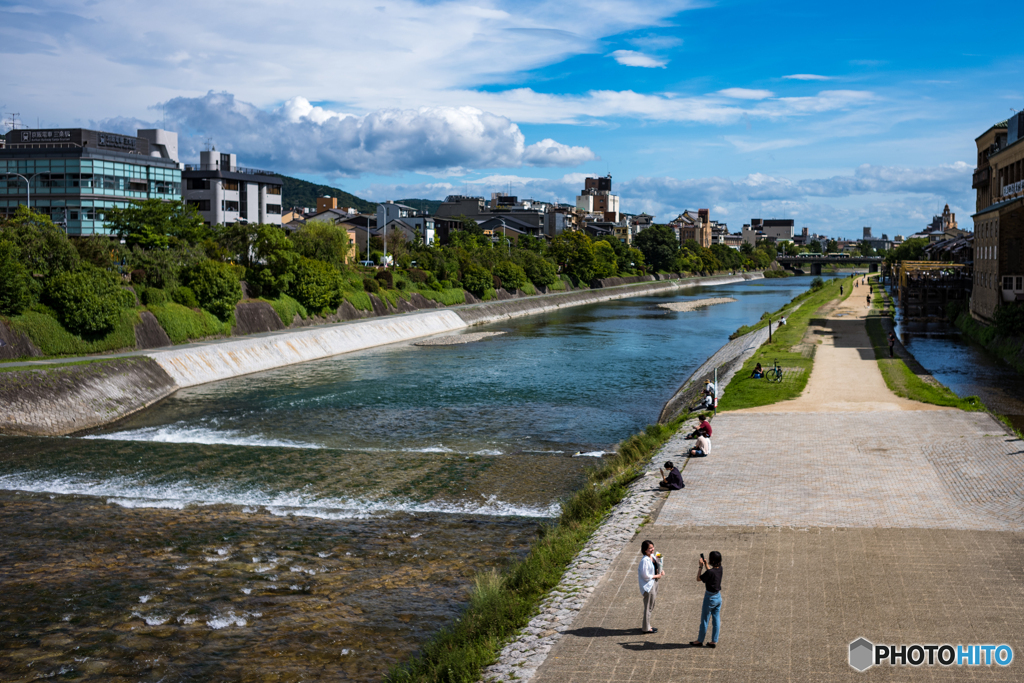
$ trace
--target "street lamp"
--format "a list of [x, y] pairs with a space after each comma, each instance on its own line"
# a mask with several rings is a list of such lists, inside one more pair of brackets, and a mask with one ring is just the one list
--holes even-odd
[[0, 175], [9, 176], [17, 176], [26, 182], [27, 202], [26, 200], [27, 206], [31, 211], [30, 192], [30, 181], [40, 175], [46, 174], [48, 172], [40, 172], [27, 177], [18, 173], [6, 172]]

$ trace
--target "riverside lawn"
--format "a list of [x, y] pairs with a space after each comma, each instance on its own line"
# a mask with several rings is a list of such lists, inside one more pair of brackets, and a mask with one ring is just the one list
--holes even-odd
[[557, 586], [564, 572], [611, 509], [625, 497], [628, 485], [642, 475], [646, 464], [657, 450], [675, 434], [689, 417], [687, 413], [664, 425], [652, 425], [622, 442], [613, 457], [589, 472], [585, 485], [563, 504], [561, 514], [555, 524], [543, 524], [538, 527], [538, 540], [526, 558], [511, 565], [502, 572], [481, 573], [475, 579], [469, 606], [455, 623], [439, 631], [412, 660], [391, 670], [384, 679], [391, 683], [405, 683], [429, 681], [471, 683], [479, 680], [483, 667], [493, 663], [504, 644], [531, 620], [547, 593]]
[[[815, 346], [802, 343], [812, 318], [823, 306], [832, 302], [844, 300], [852, 294], [852, 278], [828, 280], [819, 290], [810, 289], [770, 316], [774, 323], [782, 312], [791, 310], [785, 325], [773, 331], [773, 340], [763, 345], [743, 366], [730, 381], [719, 403], [719, 410], [724, 411], [762, 406], [798, 397], [806, 387], [813, 364]], [[776, 360], [785, 370], [782, 383], [772, 383], [762, 379], [753, 379], [749, 376], [759, 361], [765, 371], [771, 368]], [[737, 335], [757, 328], [767, 323], [764, 319], [755, 326], [740, 328]], [[844, 293], [840, 296], [840, 285], [844, 286]], [[799, 304], [798, 308], [792, 310], [795, 304]]]

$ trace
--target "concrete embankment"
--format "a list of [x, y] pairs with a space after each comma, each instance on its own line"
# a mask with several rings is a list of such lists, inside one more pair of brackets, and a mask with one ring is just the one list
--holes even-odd
[[0, 433], [20, 435], [60, 436], [110, 423], [144, 408], [173, 393], [178, 387], [167, 373], [151, 358], [133, 357], [86, 364], [13, 370], [0, 373]]
[[[113, 422], [183, 388], [389, 344], [456, 332], [474, 326], [576, 306], [696, 287], [760, 279], [760, 273], [684, 280], [645, 282], [426, 311], [242, 337], [136, 352], [129, 357], [81, 366], [29, 366], [22, 370], [10, 370], [0, 388], [9, 398], [0, 412], [0, 433], [64, 435]], [[31, 385], [47, 386], [46, 391], [33, 392]], [[64, 379], [52, 382], [47, 379], [52, 373]]]

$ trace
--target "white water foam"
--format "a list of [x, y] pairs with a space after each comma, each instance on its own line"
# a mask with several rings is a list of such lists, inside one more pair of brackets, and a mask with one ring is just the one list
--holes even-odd
[[81, 438], [92, 439], [127, 441], [143, 441], [163, 443], [192, 443], [199, 444], [298, 448], [303, 449], [322, 449], [320, 445], [289, 440], [268, 438], [257, 435], [247, 435], [235, 430], [220, 430], [203, 427], [189, 426], [183, 422], [157, 427], [149, 427], [104, 434], [87, 435]]
[[[479, 501], [442, 502], [437, 501], [415, 502], [394, 499], [320, 498], [297, 492], [269, 493], [255, 489], [242, 490], [221, 488], [214, 485], [197, 485], [184, 481], [156, 484], [150, 484], [123, 477], [107, 479], [95, 479], [82, 476], [59, 476], [38, 472], [0, 475], [0, 489], [71, 495], [85, 495], [106, 498], [107, 503], [127, 508], [150, 508], [183, 509], [188, 506], [235, 505], [244, 508], [262, 508], [275, 516], [294, 516], [330, 519], [365, 519], [396, 513], [432, 513], [495, 516], [553, 517], [560, 513], [557, 502], [546, 506], [519, 505], [499, 500], [494, 495]], [[227, 558], [222, 555], [216, 558], [206, 557], [207, 561], [216, 562]]]
[[578, 452], [572, 455], [572, 457], [603, 457], [605, 453], [604, 451], [591, 451], [589, 452]]

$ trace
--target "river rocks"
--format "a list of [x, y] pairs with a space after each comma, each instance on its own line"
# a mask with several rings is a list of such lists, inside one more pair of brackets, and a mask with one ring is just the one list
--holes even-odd
[[652, 459], [644, 475], [632, 484], [627, 495], [611, 512], [567, 569], [558, 585], [540, 605], [539, 612], [519, 634], [503, 648], [496, 663], [484, 669], [481, 677], [484, 682], [525, 682], [531, 680], [549, 652], [571, 625], [588, 598], [603, 579], [613, 562], [648, 518], [664, 494], [657, 486], [658, 469], [654, 464], [663, 456], [660, 450]]

